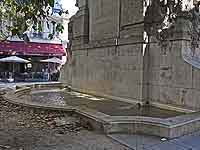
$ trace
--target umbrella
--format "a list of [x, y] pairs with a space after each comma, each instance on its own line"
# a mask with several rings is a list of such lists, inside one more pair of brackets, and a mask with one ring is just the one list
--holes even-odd
[[9, 56], [11, 57], [2, 58], [1, 57], [0, 62], [13, 63], [12, 67], [12, 71], [14, 75], [14, 63], [29, 63], [30, 61], [24, 59], [16, 56]]
[[46, 60], [41, 60], [40, 62], [48, 63], [48, 69], [49, 67], [49, 63], [54, 63], [54, 70], [55, 68], [55, 64], [63, 65], [61, 64], [65, 63], [60, 59], [56, 57], [52, 57], [54, 58], [44, 59]]
[[63, 61], [60, 59], [56, 57], [54, 57], [52, 58], [39, 61], [41, 62], [52, 63], [63, 64]]
[[30, 61], [24, 59], [16, 56], [9, 56], [11, 57], [2, 58], [1, 57], [0, 62], [10, 62], [13, 63], [11, 62], [16, 63], [29, 63]]

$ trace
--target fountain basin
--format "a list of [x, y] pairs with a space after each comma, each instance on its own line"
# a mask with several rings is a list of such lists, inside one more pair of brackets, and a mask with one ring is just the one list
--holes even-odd
[[169, 138], [174, 138], [200, 130], [200, 112], [188, 113], [178, 112], [170, 110], [163, 109], [149, 105], [141, 106], [134, 104], [90, 95], [73, 91], [70, 90], [61, 85], [51, 86], [53, 85], [41, 86], [37, 85], [31, 86], [21, 87], [14, 91], [11, 91], [5, 94], [5, 97], [8, 101], [22, 105], [25, 105], [30, 107], [34, 107], [50, 109], [54, 109], [64, 111], [68, 111], [72, 112], [77, 115], [81, 118], [84, 124], [90, 124], [92, 128], [107, 134], [116, 133], [127, 133], [131, 134], [138, 133], [153, 135]]

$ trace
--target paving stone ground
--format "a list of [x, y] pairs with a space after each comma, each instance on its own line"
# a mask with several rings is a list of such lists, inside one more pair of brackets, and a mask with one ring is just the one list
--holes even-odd
[[179, 138], [164, 141], [160, 140], [163, 138], [153, 136], [143, 135], [137, 135], [119, 134], [109, 135], [109, 136], [122, 144], [126, 145], [127, 146], [132, 149], [137, 150], [200, 150], [200, 132], [197, 132], [192, 134], [183, 136]]
[[66, 114], [62, 112], [48, 111], [27, 108], [11, 104], [4, 100], [0, 96], [0, 150], [129, 150], [128, 148], [102, 134], [87, 130], [79, 124], [78, 119], [70, 114]]

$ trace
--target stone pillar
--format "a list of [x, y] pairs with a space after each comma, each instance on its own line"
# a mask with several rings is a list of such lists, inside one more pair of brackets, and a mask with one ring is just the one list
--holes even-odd
[[72, 45], [76, 46], [88, 43], [89, 35], [89, 19], [88, 4], [88, 0], [77, 0], [76, 5], [79, 9], [78, 11], [71, 19], [73, 25], [72, 26], [72, 32], [73, 36], [72, 41]]
[[68, 62], [65, 64], [61, 71], [61, 77], [60, 81], [69, 85], [72, 85], [72, 79], [73, 75], [72, 73], [75, 68], [74, 65], [76, 62], [76, 60], [71, 56], [73, 56], [72, 51], [75, 50], [76, 50], [76, 48], [88, 43], [89, 35], [89, 19], [88, 4], [88, 0], [77, 0], [76, 3], [76, 5], [79, 9], [77, 13], [73, 16], [70, 19], [70, 21], [68, 25], [68, 37], [69, 41], [68, 46], [68, 51], [70, 55]]
[[181, 109], [196, 110], [200, 110], [200, 106], [199, 97], [200, 94], [199, 89], [199, 79], [200, 73], [199, 69], [191, 64], [198, 65], [198, 60], [200, 57], [199, 39], [197, 42], [197, 46], [195, 50], [196, 51], [192, 51], [192, 41], [193, 25], [191, 21], [195, 21], [194, 16], [193, 19], [190, 18], [192, 14], [188, 12], [179, 12], [174, 22], [172, 27], [164, 31], [165, 38], [161, 40], [154, 38], [154, 40], [150, 41], [150, 47], [148, 51], [148, 81], [149, 86], [148, 90], [150, 102], [154, 104], [159, 106], [173, 109], [176, 108], [176, 110]]
[[130, 54], [125, 58], [130, 61], [129, 62], [127, 62], [134, 66], [135, 66], [135, 70], [129, 71], [130, 77], [129, 75], [129, 80], [131, 84], [129, 88], [130, 88], [134, 89], [129, 91], [138, 94], [133, 94], [133, 97], [138, 101], [144, 103], [146, 100], [147, 87], [146, 84], [146, 72], [145, 67], [144, 65], [146, 60], [143, 56], [143, 48], [144, 38], [143, 40], [144, 32], [144, 18], [143, 14], [144, 10], [144, 1], [142, 0], [121, 0], [120, 11], [120, 24], [119, 45], [126, 45], [126, 47], [121, 46], [120, 51], [122, 52], [127, 50], [127, 48]]

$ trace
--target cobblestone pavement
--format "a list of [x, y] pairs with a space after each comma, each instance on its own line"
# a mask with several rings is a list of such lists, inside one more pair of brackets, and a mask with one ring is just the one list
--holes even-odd
[[4, 100], [0, 96], [0, 150], [129, 150], [129, 149], [121, 145], [110, 138], [109, 138], [104, 135], [87, 130], [81, 126], [78, 119], [71, 114], [68, 114], [61, 112], [26, 108], [19, 106], [11, 104]]

